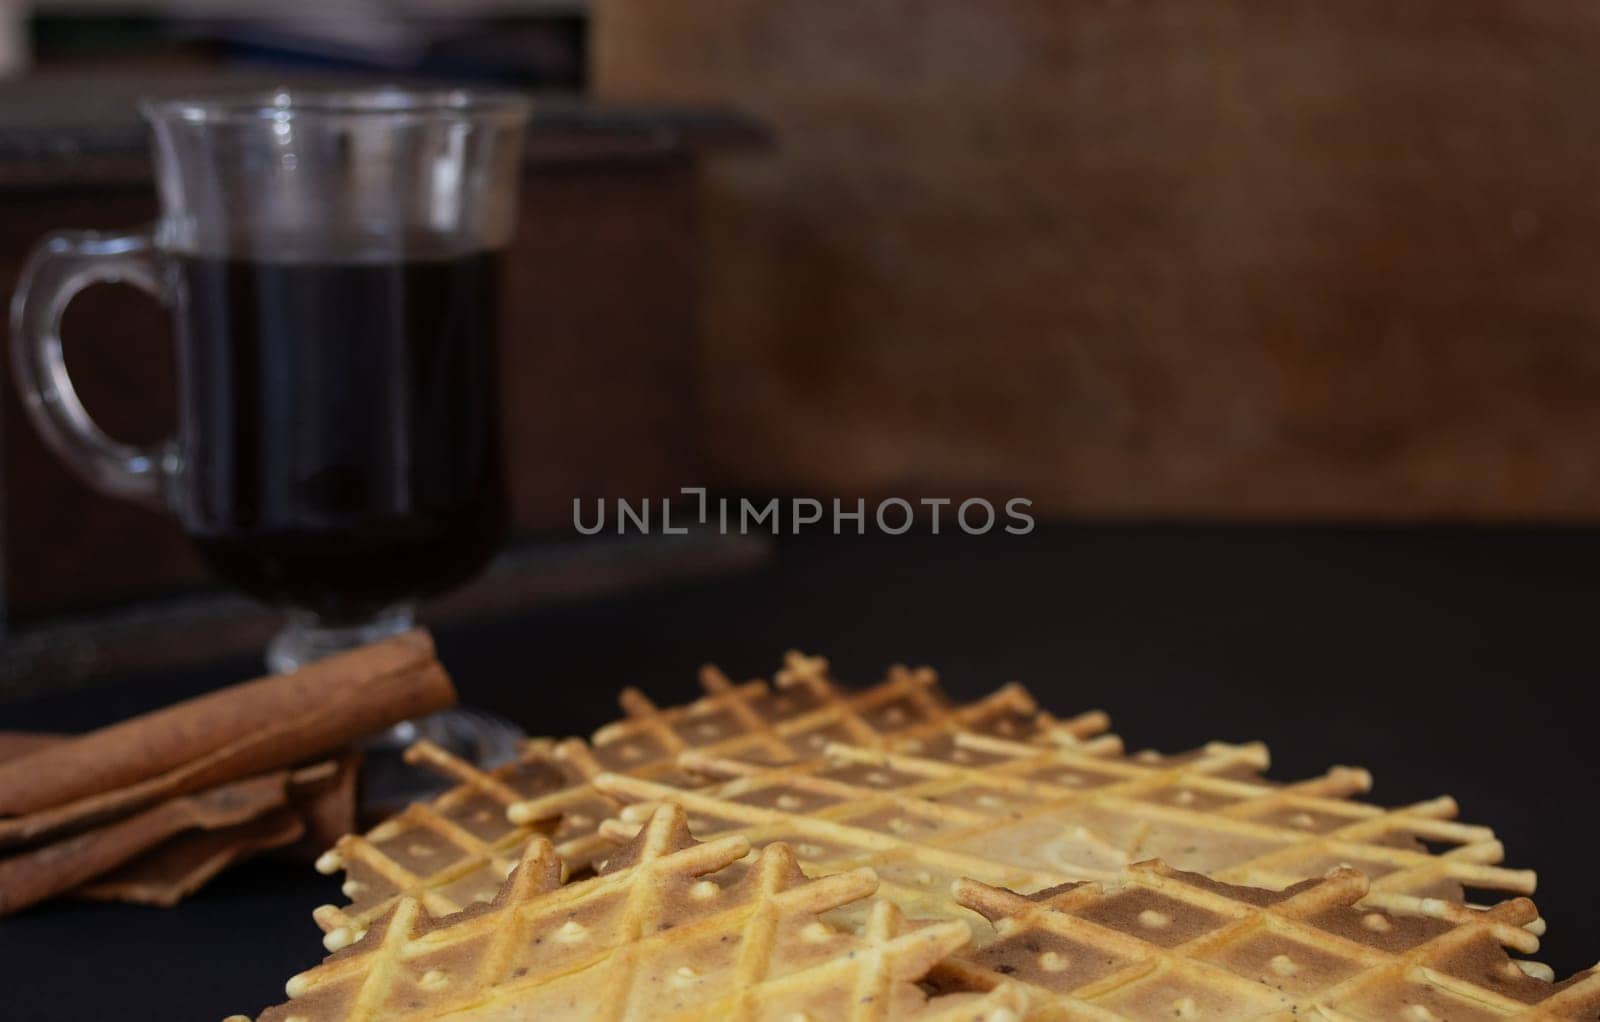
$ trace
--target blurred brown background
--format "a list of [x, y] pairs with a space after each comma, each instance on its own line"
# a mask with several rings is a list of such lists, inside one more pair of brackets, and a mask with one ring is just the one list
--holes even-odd
[[793, 0], [600, 0], [591, 37], [593, 89], [607, 99], [733, 102], [769, 121], [782, 143], [776, 156], [715, 163], [704, 182], [708, 237], [703, 361], [711, 454], [723, 478], [736, 484], [827, 491], [973, 488], [1022, 492], [1053, 512], [1159, 515], [1584, 518], [1600, 510], [1600, 32], [1600, 7], [1544, 0], [984, 0], [865, 0], [835, 5]]

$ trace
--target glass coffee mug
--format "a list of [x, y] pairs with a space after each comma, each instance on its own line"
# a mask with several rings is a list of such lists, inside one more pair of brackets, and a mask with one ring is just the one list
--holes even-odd
[[[289, 612], [289, 625], [269, 645], [268, 664], [277, 671], [409, 628], [415, 599], [463, 583], [483, 567], [503, 535], [505, 508], [496, 387], [502, 261], [515, 221], [528, 101], [515, 95], [378, 89], [147, 102], [141, 107], [153, 130], [161, 217], [151, 230], [122, 235], [62, 231], [40, 241], [23, 272], [12, 305], [12, 357], [25, 408], [45, 442], [86, 482], [105, 493], [172, 512], [216, 575]], [[96, 282], [132, 283], [162, 301], [173, 314], [179, 380], [177, 437], [149, 449], [120, 444], [99, 430], [77, 397], [63, 361], [59, 321], [74, 293]]]

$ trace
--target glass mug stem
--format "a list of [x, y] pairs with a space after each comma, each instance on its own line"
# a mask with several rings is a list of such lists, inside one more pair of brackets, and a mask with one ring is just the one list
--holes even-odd
[[179, 469], [177, 446], [171, 441], [145, 448], [113, 440], [96, 425], [81, 402], [67, 372], [59, 329], [65, 308], [79, 291], [98, 283], [128, 283], [167, 304], [159, 268], [160, 255], [149, 230], [125, 234], [59, 230], [38, 242], [21, 272], [11, 306], [12, 364], [27, 415], [49, 448], [88, 485], [108, 495], [135, 502], [156, 511], [168, 508], [167, 485]]
[[286, 626], [268, 644], [266, 658], [269, 669], [279, 673], [285, 673], [338, 652], [381, 640], [410, 630], [415, 624], [414, 605], [408, 602], [391, 606], [375, 613], [366, 620], [349, 624], [325, 622], [312, 612], [290, 609]]

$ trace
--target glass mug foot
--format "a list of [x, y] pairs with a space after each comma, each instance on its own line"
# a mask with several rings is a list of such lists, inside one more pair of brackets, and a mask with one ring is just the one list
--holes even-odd
[[415, 626], [414, 607], [407, 602], [387, 608], [360, 622], [334, 625], [324, 623], [314, 614], [299, 610], [290, 610], [286, 625], [269, 643], [266, 654], [267, 667], [274, 673], [286, 673], [331, 655], [406, 632]]
[[404, 750], [418, 739], [426, 739], [483, 770], [514, 760], [525, 733], [510, 722], [480, 711], [460, 708], [442, 711], [417, 720], [403, 722], [368, 741], [365, 748], [360, 801], [363, 814], [376, 818], [385, 817], [403, 809], [407, 803], [433, 798], [459, 783], [456, 779], [428, 772], [404, 762]]

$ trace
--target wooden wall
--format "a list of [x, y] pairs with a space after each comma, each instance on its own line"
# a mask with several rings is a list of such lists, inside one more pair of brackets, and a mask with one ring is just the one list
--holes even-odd
[[723, 160], [709, 178], [704, 364], [712, 456], [728, 484], [842, 491], [1016, 489], [1059, 511], [1157, 514], [1589, 517], [1600, 507], [1600, 6], [1560, 0], [942, 0], [597, 0], [592, 77], [602, 98], [733, 103], [770, 121], [781, 139], [777, 155]]

